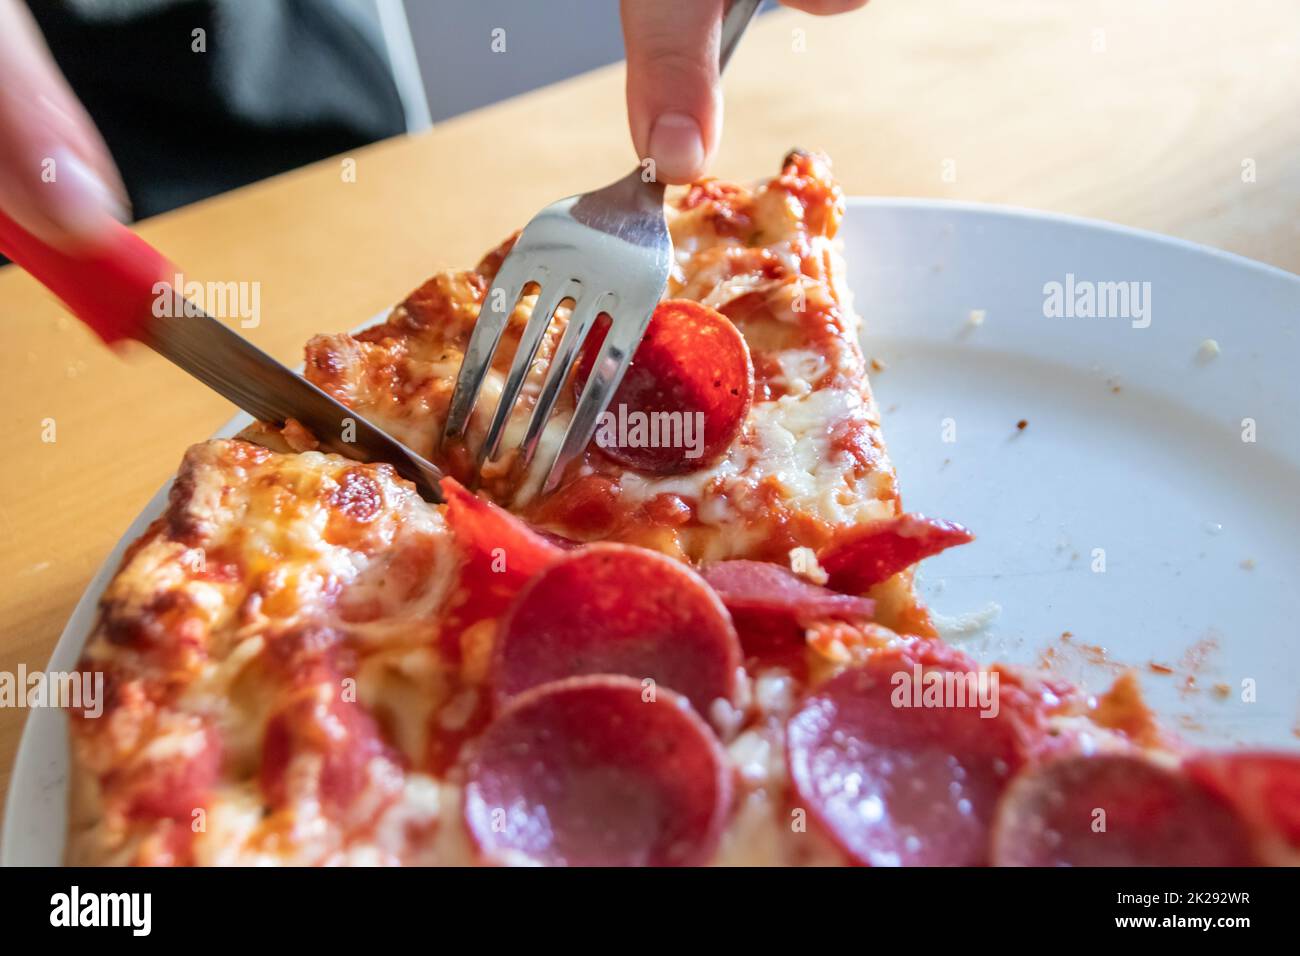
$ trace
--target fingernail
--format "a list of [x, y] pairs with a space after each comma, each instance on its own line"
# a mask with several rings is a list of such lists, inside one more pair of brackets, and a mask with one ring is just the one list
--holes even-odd
[[695, 177], [703, 165], [705, 152], [700, 126], [693, 116], [679, 112], [670, 112], [659, 115], [652, 128], [649, 143], [649, 157], [654, 160], [657, 177], [682, 180]]
[[43, 184], [50, 192], [47, 213], [56, 224], [70, 234], [80, 238], [94, 238], [104, 231], [106, 216], [123, 222], [127, 221], [129, 214], [119, 197], [108, 187], [96, 173], [75, 154], [66, 149], [56, 149], [52, 155], [52, 177]]

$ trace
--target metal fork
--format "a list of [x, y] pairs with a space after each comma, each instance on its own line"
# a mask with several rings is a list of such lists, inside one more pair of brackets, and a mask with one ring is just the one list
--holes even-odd
[[[540, 291], [506, 376], [500, 398], [474, 462], [476, 477], [486, 461], [497, 456], [504, 431], [556, 309], [566, 300], [573, 300], [569, 320], [549, 365], [520, 446], [523, 468], [529, 467], [560, 392], [597, 317], [604, 312], [612, 320], [556, 456], [548, 468], [543, 493], [553, 490], [569, 463], [585, 448], [627, 369], [667, 284], [673, 252], [663, 208], [664, 186], [638, 169], [601, 190], [563, 199], [543, 209], [526, 226], [500, 268], [480, 310], [458, 374], [441, 441], [462, 438], [507, 323], [526, 286], [536, 283]], [[723, 70], [762, 0], [731, 0], [724, 13], [719, 43], [719, 72]]]

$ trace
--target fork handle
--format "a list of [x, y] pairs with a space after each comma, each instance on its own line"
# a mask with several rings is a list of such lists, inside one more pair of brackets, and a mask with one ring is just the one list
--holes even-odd
[[109, 344], [128, 338], [141, 338], [152, 314], [153, 304], [159, 297], [158, 283], [167, 281], [174, 270], [161, 253], [121, 224], [112, 222], [107, 237], [92, 250], [71, 252], [51, 246], [0, 212], [0, 252], [15, 262], [63, 301], [70, 311]]
[[719, 74], [724, 71], [734, 51], [761, 4], [763, 0], [732, 0], [728, 4], [723, 16], [719, 46]]

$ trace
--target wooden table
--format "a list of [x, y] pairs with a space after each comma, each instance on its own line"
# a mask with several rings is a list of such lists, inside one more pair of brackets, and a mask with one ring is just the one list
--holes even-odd
[[[727, 77], [728, 126], [716, 173], [741, 180], [771, 173], [791, 145], [825, 148], [849, 193], [943, 197], [1013, 204], [1106, 219], [1199, 241], [1300, 272], [1300, 126], [1295, 97], [1300, 85], [1300, 5], [1283, 1], [1030, 0], [875, 0], [865, 12], [827, 21], [784, 12], [761, 18], [742, 45]], [[467, 266], [549, 200], [612, 180], [634, 162], [624, 126], [621, 67], [611, 67], [454, 120], [418, 137], [389, 141], [355, 152], [356, 182], [343, 181], [340, 160], [330, 160], [142, 224], [140, 231], [185, 267], [188, 278], [260, 282], [262, 323], [243, 334], [289, 364], [300, 360], [302, 343], [315, 331], [345, 329], [384, 309], [439, 266]], [[23, 273], [0, 269], [0, 411], [7, 458], [0, 485], [0, 671], [43, 667], [79, 594], [132, 517], [174, 469], [186, 445], [209, 434], [233, 414], [231, 406], [152, 354], [110, 355]], [[0, 794], [4, 793], [26, 710], [0, 710]], [[55, 421], [55, 442], [41, 439], [47, 418]]]

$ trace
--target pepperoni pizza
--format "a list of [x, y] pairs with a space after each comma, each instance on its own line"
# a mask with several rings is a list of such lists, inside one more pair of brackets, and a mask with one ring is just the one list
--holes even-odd
[[[1300, 762], [1288, 754], [1191, 752], [1160, 730], [1127, 677], [1098, 699], [1045, 675], [975, 661], [939, 640], [912, 588], [911, 569], [923, 558], [973, 538], [961, 525], [904, 512], [883, 442], [834, 237], [844, 205], [823, 157], [794, 152], [776, 177], [752, 190], [707, 180], [675, 196], [668, 211], [678, 259], [668, 293], [596, 439], [553, 492], [543, 493], [536, 468], [509, 454], [491, 464], [479, 495], [467, 490], [469, 451], [436, 447], [452, 385], [479, 306], [509, 242], [471, 271], [438, 273], [404, 301], [383, 324], [356, 335], [319, 335], [308, 344], [307, 377], [445, 467], [445, 505], [429, 505], [386, 464], [360, 464], [315, 451], [315, 437], [297, 425], [194, 445], [184, 458], [165, 513], [130, 550], [106, 592], [82, 665], [105, 676], [104, 714], [72, 713], [74, 768], [68, 860], [88, 864], [1021, 865], [1293, 863], [1300, 848]], [[502, 447], [515, 447], [541, 382], [534, 371]], [[535, 299], [526, 295], [511, 317], [504, 366]], [[568, 391], [542, 441], [554, 443], [574, 405]], [[542, 348], [541, 368], [568, 316], [562, 307]], [[472, 421], [467, 447], [482, 435], [492, 401]], [[500, 365], [487, 385], [500, 394]]]

